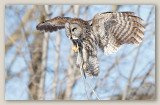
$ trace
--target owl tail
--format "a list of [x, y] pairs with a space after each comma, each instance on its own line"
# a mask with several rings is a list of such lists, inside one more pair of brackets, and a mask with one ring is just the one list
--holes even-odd
[[84, 69], [85, 73], [91, 77], [96, 76], [100, 75], [99, 74], [99, 66], [97, 56], [89, 56], [88, 61], [87, 63], [86, 61], [86, 69]]

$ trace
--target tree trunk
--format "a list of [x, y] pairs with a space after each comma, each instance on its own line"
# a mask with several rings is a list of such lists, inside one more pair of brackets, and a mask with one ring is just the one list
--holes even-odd
[[[29, 92], [30, 101], [31, 100], [40, 100], [44, 99], [44, 89], [46, 68], [47, 57], [48, 41], [48, 34], [46, 33], [44, 34], [35, 35], [35, 37], [31, 47], [32, 51], [31, 49], [31, 58], [32, 70], [33, 68], [32, 72], [31, 70], [29, 71], [30, 75]], [[44, 18], [47, 13], [47, 11], [42, 7], [44, 6], [40, 6], [40, 11], [42, 11], [40, 17], [40, 22], [45, 20], [45, 18]], [[47, 18], [49, 18], [48, 16]], [[41, 42], [42, 41], [44, 42]]]
[[[53, 92], [52, 90], [53, 94], [52, 92], [52, 98], [53, 100], [57, 99], [57, 95], [56, 94], [57, 90], [58, 78], [59, 64], [60, 54], [59, 56], [60, 47], [61, 39], [61, 35], [60, 31], [57, 31], [56, 45], [55, 58], [55, 62], [54, 69], [55, 67], [54, 71], [54, 75], [53, 88]], [[63, 9], [61, 5], [60, 6], [59, 10], [60, 8], [60, 15], [61, 17], [63, 13]]]
[[[38, 91], [38, 98], [39, 100], [43, 100], [45, 97], [44, 92], [45, 80], [46, 70], [47, 62], [47, 58], [48, 44], [48, 38], [49, 34], [48, 33], [44, 33], [44, 36], [42, 44], [42, 55], [41, 70], [42, 71], [41, 74], [40, 81]], [[50, 6], [46, 5], [44, 7], [44, 13], [46, 14], [46, 18], [44, 19], [46, 20], [50, 19], [49, 14], [50, 14], [49, 7]]]
[[[72, 92], [72, 88], [74, 85], [77, 79], [76, 80], [76, 75], [75, 75], [77, 71], [76, 72], [77, 67], [76, 69], [76, 62], [75, 64], [76, 60], [77, 59], [73, 59], [75, 58], [75, 54], [72, 49], [73, 45], [72, 46], [70, 50], [70, 53], [69, 64], [67, 78], [67, 82], [66, 86], [64, 99], [66, 100], [70, 100], [71, 98]], [[74, 5], [73, 10], [74, 8], [74, 17], [78, 17], [79, 13], [79, 10], [80, 6], [78, 5]]]

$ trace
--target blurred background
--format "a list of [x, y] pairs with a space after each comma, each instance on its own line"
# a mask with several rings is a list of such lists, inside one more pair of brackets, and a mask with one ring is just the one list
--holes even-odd
[[[6, 5], [5, 8], [5, 99], [8, 100], [87, 100], [82, 79], [80, 73], [79, 68], [76, 67], [76, 56], [72, 50], [72, 44], [70, 40], [66, 37], [64, 29], [60, 31], [49, 33], [41, 33], [36, 30], [36, 25], [44, 20], [53, 18], [56, 16], [75, 17], [79, 17], [85, 20], [90, 20], [97, 13], [112, 11], [113, 12], [120, 11], [118, 12], [130, 11], [134, 12], [140, 17], [144, 20], [144, 25], [146, 29], [143, 41], [139, 46], [133, 45], [123, 45], [120, 50], [116, 53], [108, 56], [99, 51], [98, 55], [98, 59], [100, 64], [100, 76], [92, 78], [87, 77], [89, 82], [92, 86], [98, 97], [102, 100], [150, 100], [155, 99], [155, 55], [155, 6], [151, 5], [38, 5]], [[96, 96], [93, 93], [87, 82], [85, 80], [86, 89], [89, 100], [97, 100]]]

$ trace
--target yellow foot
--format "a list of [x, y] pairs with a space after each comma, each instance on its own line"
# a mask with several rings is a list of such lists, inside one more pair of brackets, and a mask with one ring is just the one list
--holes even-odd
[[75, 45], [74, 44], [74, 48], [71, 48], [75, 51], [73, 52], [78, 52], [79, 46], [78, 47]]

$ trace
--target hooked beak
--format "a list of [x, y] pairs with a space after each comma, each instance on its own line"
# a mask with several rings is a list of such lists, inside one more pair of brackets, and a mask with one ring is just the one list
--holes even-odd
[[70, 34], [69, 37], [69, 39], [72, 39], [72, 34]]

